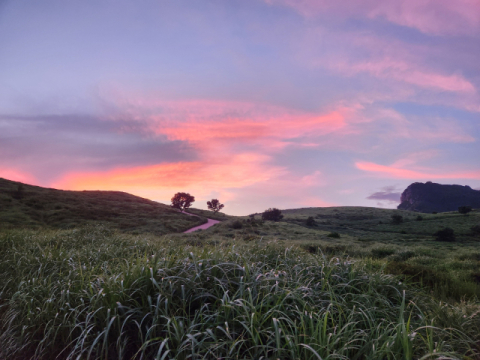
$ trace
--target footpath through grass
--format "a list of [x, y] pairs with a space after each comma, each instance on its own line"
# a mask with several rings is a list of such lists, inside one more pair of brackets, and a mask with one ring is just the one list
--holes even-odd
[[476, 302], [451, 304], [438, 301], [418, 289], [406, 287], [394, 276], [366, 270], [364, 261], [353, 262], [337, 257], [328, 258], [320, 254], [311, 254], [301, 248], [281, 246], [275, 243], [261, 244], [236, 242], [205, 243], [201, 246], [180, 246], [166, 238], [123, 235], [100, 228], [53, 232], [11, 231], [0, 234], [0, 359], [300, 359], [478, 359], [480, 351], [480, 308]]

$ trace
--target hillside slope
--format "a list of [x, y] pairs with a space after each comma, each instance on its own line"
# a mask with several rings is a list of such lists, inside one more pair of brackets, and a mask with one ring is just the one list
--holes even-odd
[[182, 214], [166, 205], [126, 193], [114, 191], [66, 191], [23, 184], [0, 178], [0, 229], [24, 227], [35, 228], [44, 227], [62, 229], [101, 223], [113, 228], [132, 233], [151, 233], [159, 235], [175, 232], [180, 232], [203, 223], [207, 220], [201, 218]]
[[[431, 240], [435, 232], [448, 226], [453, 229], [459, 238], [468, 241], [477, 237], [472, 235], [471, 228], [480, 224], [480, 211], [474, 211], [467, 216], [461, 215], [458, 211], [435, 214], [420, 214], [416, 212], [378, 208], [346, 206], [347, 207], [310, 208], [281, 210], [284, 215], [283, 221], [316, 230], [336, 232], [361, 239], [368, 239], [372, 241], [406, 241], [419, 242], [425, 240]], [[393, 224], [391, 215], [401, 215], [403, 220], [400, 224]], [[310, 216], [314, 218], [315, 226], [307, 226], [306, 221]]]

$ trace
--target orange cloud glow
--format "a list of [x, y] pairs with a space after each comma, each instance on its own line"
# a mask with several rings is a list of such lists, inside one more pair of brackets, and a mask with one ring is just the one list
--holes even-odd
[[16, 181], [24, 183], [32, 184], [36, 183], [36, 178], [30, 174], [15, 169], [7, 168], [0, 168], [0, 177], [3, 178], [13, 181]]
[[412, 170], [391, 166], [386, 166], [368, 162], [358, 162], [354, 164], [358, 169], [383, 175], [390, 178], [422, 180], [427, 179], [471, 179], [480, 180], [480, 170], [463, 172], [449, 173], [434, 173]]
[[213, 189], [218, 190], [232, 188], [241, 188], [258, 182], [262, 182], [284, 173], [285, 169], [278, 167], [265, 167], [264, 163], [268, 160], [268, 156], [250, 153], [243, 153], [220, 160], [209, 162], [185, 162], [161, 164], [141, 167], [120, 168], [104, 172], [78, 173], [70, 173], [52, 186], [74, 190], [111, 190], [124, 191], [152, 199], [162, 199], [166, 201], [172, 196], [172, 192], [184, 190], [192, 192], [200, 197], [208, 195]]

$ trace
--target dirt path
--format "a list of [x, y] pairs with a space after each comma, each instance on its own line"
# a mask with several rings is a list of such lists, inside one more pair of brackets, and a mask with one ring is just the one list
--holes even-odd
[[[207, 218], [207, 223], [197, 226], [196, 226], [185, 231], [183, 232], [186, 233], [190, 233], [200, 229], [203, 230], [207, 229], [212, 226], [220, 222], [220, 221]], [[200, 216], [193, 214], [187, 213], [189, 212], [182, 211], [182, 213], [192, 216], [200, 217]]]

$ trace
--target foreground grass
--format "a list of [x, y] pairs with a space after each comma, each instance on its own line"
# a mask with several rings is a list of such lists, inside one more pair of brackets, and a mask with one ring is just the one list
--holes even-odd
[[[480, 298], [480, 234], [472, 234], [470, 228], [475, 225], [480, 225], [480, 211], [466, 216], [458, 213], [427, 214], [422, 221], [415, 220], [416, 213], [405, 217], [404, 223], [396, 225], [391, 223], [391, 215], [397, 211], [385, 209], [343, 207], [341, 208], [317, 208], [290, 210], [285, 211], [287, 221], [273, 222], [269, 221], [263, 222], [258, 218], [254, 221], [243, 219], [230, 219], [205, 231], [179, 236], [179, 240], [184, 239], [188, 245], [210, 241], [241, 240], [246, 242], [269, 241], [276, 241], [285, 246], [299, 246], [312, 253], [322, 253], [331, 256], [346, 256], [368, 262], [378, 269], [383, 267], [385, 272], [403, 277], [432, 292], [435, 297], [444, 300], [455, 300]], [[453, 228], [457, 237], [456, 242], [446, 242], [436, 241], [433, 233], [445, 227]], [[313, 227], [305, 225], [307, 216], [312, 216], [316, 212], [330, 216], [330, 225], [322, 225], [319, 219]], [[329, 236], [335, 232], [337, 237]], [[374, 229], [381, 226], [383, 230]]]
[[479, 353], [480, 309], [475, 303], [448, 304], [439, 302], [416, 289], [407, 287], [396, 278], [381, 271], [368, 272], [362, 262], [353, 263], [340, 258], [329, 258], [297, 248], [280, 246], [274, 243], [262, 244], [205, 243], [203, 247], [178, 245], [167, 239], [122, 235], [100, 228], [56, 232], [9, 231], [0, 234], [0, 358], [23, 359], [357, 359], [418, 359], [453, 358], [476, 359]]

